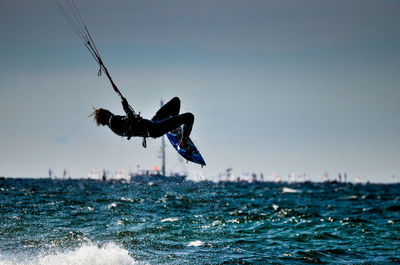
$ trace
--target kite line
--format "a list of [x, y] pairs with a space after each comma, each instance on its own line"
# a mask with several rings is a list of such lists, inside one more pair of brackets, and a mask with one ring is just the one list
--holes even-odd
[[[62, 14], [83, 43], [99, 66], [98, 76], [101, 76], [101, 73], [104, 72], [108, 78], [115, 92], [119, 95], [122, 100], [126, 100], [112, 79], [110, 74], [102, 59], [98, 50], [78, 9], [76, 4], [75, 4], [74, 0], [54, 0]], [[132, 108], [129, 106], [132, 110], [135, 113]]]

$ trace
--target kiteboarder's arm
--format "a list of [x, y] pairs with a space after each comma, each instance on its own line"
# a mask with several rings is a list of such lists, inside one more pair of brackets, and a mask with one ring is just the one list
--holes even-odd
[[122, 97], [121, 101], [123, 108], [129, 119], [134, 119], [135, 117], [134, 112], [132, 108], [128, 103], [126, 99], [127, 98]]

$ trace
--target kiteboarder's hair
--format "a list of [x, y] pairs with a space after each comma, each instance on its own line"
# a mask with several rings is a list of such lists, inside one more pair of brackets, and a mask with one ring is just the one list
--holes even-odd
[[105, 109], [101, 108], [97, 109], [93, 107], [93, 111], [88, 117], [94, 116], [93, 117], [94, 121], [98, 126], [103, 125], [108, 125], [110, 117], [113, 115], [111, 112]]

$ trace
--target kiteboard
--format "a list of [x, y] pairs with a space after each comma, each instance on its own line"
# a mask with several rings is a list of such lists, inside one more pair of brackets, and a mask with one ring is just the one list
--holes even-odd
[[179, 154], [188, 161], [199, 164], [204, 167], [206, 164], [203, 158], [198, 150], [189, 137], [188, 139], [187, 137], [185, 145], [187, 147], [183, 149], [179, 147], [179, 145], [181, 138], [182, 132], [182, 128], [179, 128], [175, 130], [166, 134], [168, 138], [172, 145]]

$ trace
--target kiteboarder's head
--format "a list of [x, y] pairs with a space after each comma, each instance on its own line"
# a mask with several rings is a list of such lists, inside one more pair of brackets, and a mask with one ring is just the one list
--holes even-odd
[[113, 115], [111, 112], [105, 109], [101, 108], [97, 109], [93, 108], [95, 110], [88, 116], [93, 116], [95, 121], [97, 125], [108, 125], [110, 117]]

